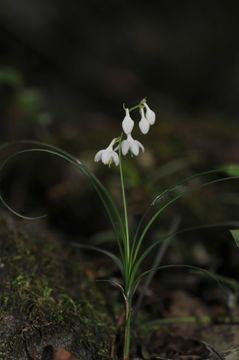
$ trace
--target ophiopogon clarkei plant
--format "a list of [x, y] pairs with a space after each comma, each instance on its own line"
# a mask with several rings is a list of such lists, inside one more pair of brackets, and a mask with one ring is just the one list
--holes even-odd
[[[145, 258], [165, 240], [169, 237], [205, 227], [204, 225], [180, 230], [162, 237], [145, 247], [144, 240], [150, 229], [166, 208], [183, 196], [213, 184], [239, 178], [238, 165], [229, 168], [234, 171], [222, 167], [214, 170], [202, 172], [186, 178], [160, 193], [152, 202], [149, 207], [150, 211], [145, 212], [135, 229], [130, 228], [124, 176], [123, 160], [125, 155], [137, 156], [144, 151], [143, 145], [132, 137], [135, 124], [130, 114], [136, 110], [140, 112], [141, 118], [138, 124], [141, 132], [146, 135], [150, 128], [155, 122], [156, 118], [155, 114], [146, 103], [145, 98], [136, 105], [130, 108], [124, 107], [125, 115], [122, 122], [122, 133], [111, 141], [108, 147], [97, 152], [94, 158], [96, 162], [102, 161], [106, 165], [114, 165], [119, 167], [119, 174], [122, 196], [122, 206], [117, 207], [110, 193], [92, 171], [77, 158], [57, 147], [36, 141], [20, 141], [3, 145], [2, 150], [17, 146], [3, 161], [0, 170], [2, 171], [8, 162], [15, 157], [30, 152], [38, 152], [47, 153], [57, 157], [72, 165], [79, 172], [89, 178], [101, 200], [112, 225], [116, 242], [118, 246], [118, 252], [114, 253], [95, 246], [85, 245], [81, 247], [101, 252], [110, 257], [117, 266], [122, 276], [122, 281], [108, 280], [120, 289], [124, 299], [125, 310], [123, 336], [123, 359], [128, 360], [130, 354], [134, 295], [142, 279], [148, 274], [153, 271], [175, 267], [180, 267], [203, 272], [219, 283], [227, 281], [204, 269], [188, 265], [167, 265], [154, 267], [143, 272], [141, 270]], [[31, 217], [22, 215], [11, 207], [0, 193], [0, 199], [7, 208], [16, 215], [26, 219], [32, 220], [40, 217]], [[199, 185], [191, 187], [187, 183], [196, 178], [200, 179]], [[223, 226], [237, 227], [239, 223], [225, 222]], [[207, 176], [213, 176], [213, 179], [203, 180]], [[211, 224], [206, 227], [213, 227], [219, 224]], [[223, 175], [226, 170], [227, 176]]]

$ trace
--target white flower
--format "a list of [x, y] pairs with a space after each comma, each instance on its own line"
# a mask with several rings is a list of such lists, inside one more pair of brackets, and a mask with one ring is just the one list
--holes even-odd
[[139, 127], [142, 133], [145, 134], [149, 131], [150, 125], [149, 121], [148, 120], [145, 116], [143, 108], [140, 108], [141, 118], [141, 120], [139, 122]]
[[126, 113], [122, 123], [122, 127], [124, 131], [125, 134], [127, 135], [131, 133], [133, 129], [134, 125], [134, 122], [130, 116], [129, 111], [129, 110], [127, 107], [125, 110]]
[[105, 149], [98, 151], [95, 156], [94, 161], [97, 162], [101, 161], [106, 165], [111, 165], [112, 162], [114, 162], [117, 167], [119, 163], [119, 158], [118, 154], [114, 151], [113, 147], [117, 139], [113, 139], [109, 146]]
[[122, 151], [122, 154], [125, 155], [130, 151], [132, 155], [138, 156], [140, 150], [142, 150], [144, 153], [144, 148], [142, 144], [138, 141], [133, 139], [130, 133], [129, 135], [128, 133], [127, 138], [127, 139], [122, 141], [121, 147]]
[[146, 103], [145, 101], [144, 105], [146, 109], [146, 118], [151, 126], [152, 125], [155, 123], [156, 117], [155, 112], [151, 110], [147, 104]]

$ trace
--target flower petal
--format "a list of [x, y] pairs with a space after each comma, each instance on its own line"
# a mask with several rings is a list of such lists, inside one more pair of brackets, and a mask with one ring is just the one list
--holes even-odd
[[132, 143], [131, 141], [130, 148], [133, 155], [138, 156], [139, 152], [139, 147], [137, 143], [137, 141], [133, 141]]
[[142, 152], [144, 152], [144, 147], [139, 141], [135, 140], [137, 142], [139, 149], [141, 149]]
[[120, 165], [119, 164], [119, 157], [117, 153], [115, 152], [112, 153], [113, 160], [116, 166]]
[[128, 140], [123, 140], [121, 146], [121, 150], [123, 155], [126, 155], [128, 153], [130, 144], [129, 145], [129, 140], [127, 139]]
[[111, 153], [112, 151], [109, 149], [107, 149], [103, 152], [102, 157], [102, 162], [106, 165], [107, 163], [108, 165], [110, 161], [112, 156]]
[[101, 150], [97, 152], [94, 159], [95, 162], [99, 162], [101, 160], [102, 156], [102, 154], [104, 150]]

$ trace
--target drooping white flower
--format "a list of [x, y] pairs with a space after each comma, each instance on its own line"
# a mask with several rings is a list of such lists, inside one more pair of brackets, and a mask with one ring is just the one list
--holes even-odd
[[144, 110], [145, 109], [141, 108], [140, 107], [141, 119], [139, 122], [139, 127], [142, 133], [145, 134], [149, 131], [150, 125], [149, 121], [148, 120], [145, 115]]
[[125, 110], [126, 113], [122, 123], [122, 127], [125, 134], [127, 135], [131, 133], [133, 129], [134, 125], [134, 122], [130, 116], [129, 111], [129, 110], [127, 107]]
[[130, 151], [131, 153], [131, 155], [133, 155], [137, 156], [141, 149], [144, 153], [144, 148], [142, 144], [138, 141], [134, 139], [133, 139], [131, 134], [128, 134], [126, 140], [123, 140], [121, 144], [122, 154], [125, 155]]
[[146, 118], [150, 125], [153, 125], [154, 124], [156, 119], [156, 115], [154, 111], [150, 109], [146, 102], [145, 101], [144, 105], [146, 109]]
[[95, 156], [94, 161], [97, 162], [101, 161], [106, 165], [111, 165], [112, 162], [114, 162], [117, 167], [119, 164], [119, 157], [115, 150], [114, 151], [113, 147], [117, 139], [115, 139], [117, 138], [113, 139], [109, 146], [105, 149], [98, 151]]

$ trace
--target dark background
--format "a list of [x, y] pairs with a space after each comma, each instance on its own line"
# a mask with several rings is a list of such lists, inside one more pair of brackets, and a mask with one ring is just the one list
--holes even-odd
[[95, 122], [98, 114], [105, 117], [112, 117], [118, 115], [120, 106], [124, 102], [132, 103], [147, 95], [154, 107], [160, 106], [164, 111], [177, 111], [195, 114], [207, 112], [223, 115], [230, 119], [236, 120], [238, 116], [239, 68], [238, 58], [239, 54], [238, 43], [239, 30], [238, 19], [238, 6], [234, 2], [216, 1], [133, 1], [129, 2], [119, 1], [90, 1], [86, 3], [72, 0], [67, 4], [63, 1], [1, 0], [0, 15], [1, 66], [17, 69], [22, 75], [27, 86], [40, 90], [44, 98], [43, 102], [46, 109], [51, 112], [57, 121]]

